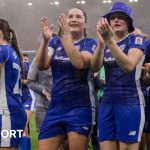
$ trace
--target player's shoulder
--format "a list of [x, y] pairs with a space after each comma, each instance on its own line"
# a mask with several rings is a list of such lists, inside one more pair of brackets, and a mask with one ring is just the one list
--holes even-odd
[[135, 35], [133, 34], [129, 34], [128, 38], [130, 39], [141, 40], [142, 39], [143, 41], [144, 37], [144, 36], [139, 34]]
[[15, 52], [13, 48], [9, 45], [5, 44], [6, 45], [0, 45], [0, 53], [3, 53], [3, 57], [5, 55], [7, 57], [13, 55], [14, 51]]
[[0, 47], [0, 51], [4, 51], [8, 49], [12, 49], [11, 48], [9, 45], [5, 45], [1, 44]]
[[58, 35], [56, 36], [51, 38], [49, 42], [53, 42], [60, 41], [60, 39]]
[[61, 43], [60, 39], [58, 35], [56, 35], [56, 36], [51, 39], [50, 39], [49, 43], [49, 47], [57, 47], [60, 43], [61, 45]]
[[150, 40], [146, 40], [145, 42], [147, 47], [149, 47], [150, 49]]

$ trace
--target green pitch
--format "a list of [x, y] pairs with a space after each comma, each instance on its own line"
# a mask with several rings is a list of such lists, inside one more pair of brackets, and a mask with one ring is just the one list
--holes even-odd
[[38, 150], [38, 135], [36, 131], [35, 124], [35, 116], [33, 113], [33, 115], [30, 122], [30, 131], [31, 145], [32, 146], [31, 150]]

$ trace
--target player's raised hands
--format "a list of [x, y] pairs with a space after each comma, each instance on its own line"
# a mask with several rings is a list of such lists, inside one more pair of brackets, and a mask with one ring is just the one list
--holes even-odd
[[61, 14], [58, 19], [59, 31], [59, 36], [62, 37], [66, 35], [69, 35], [69, 31], [66, 19], [66, 15], [65, 14]]
[[102, 18], [98, 21], [97, 26], [97, 30], [103, 39], [106, 43], [114, 38], [113, 35], [112, 29], [111, 28], [106, 18]]
[[97, 23], [96, 30], [97, 28], [97, 35], [100, 45], [104, 46], [105, 42], [101, 35], [101, 31], [102, 32], [100, 28], [101, 24], [100, 19]]
[[44, 40], [49, 40], [52, 36], [53, 29], [53, 25], [51, 24], [50, 26], [48, 23], [47, 17], [43, 16], [41, 20], [42, 36], [43, 35]]

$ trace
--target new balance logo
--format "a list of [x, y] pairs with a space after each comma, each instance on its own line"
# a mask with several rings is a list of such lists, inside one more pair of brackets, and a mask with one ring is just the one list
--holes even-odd
[[129, 135], [134, 136], [136, 135], [136, 131], [131, 131], [130, 130]]
[[59, 47], [55, 50], [59, 51], [62, 50], [62, 47]]
[[83, 129], [88, 130], [90, 128], [86, 127], [82, 127]]
[[25, 107], [29, 107], [31, 105], [26, 104]]

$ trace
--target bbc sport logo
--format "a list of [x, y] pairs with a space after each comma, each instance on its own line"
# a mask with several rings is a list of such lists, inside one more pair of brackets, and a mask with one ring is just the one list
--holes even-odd
[[23, 130], [2, 130], [1, 133], [1, 138], [19, 138], [17, 137], [21, 138], [22, 136]]

